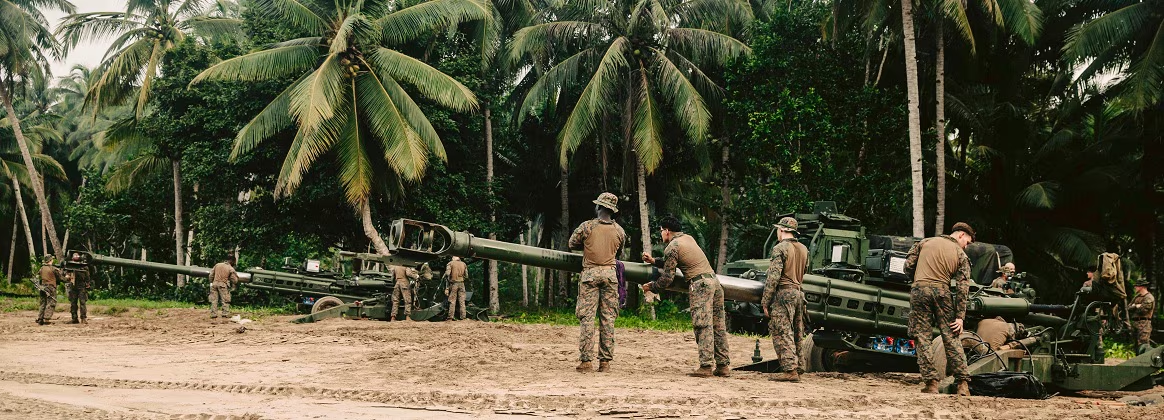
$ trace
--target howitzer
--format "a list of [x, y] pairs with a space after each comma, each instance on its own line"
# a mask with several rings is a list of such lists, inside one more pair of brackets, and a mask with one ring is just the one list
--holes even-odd
[[[325, 271], [290, 268], [293, 272], [271, 270], [255, 267], [236, 272], [241, 284], [249, 288], [296, 296], [298, 310], [311, 313], [294, 322], [312, 322], [323, 319], [339, 317], [380, 319], [385, 320], [392, 318], [389, 307], [394, 278], [388, 273], [362, 270], [360, 255], [369, 256], [374, 254], [362, 254], [340, 251], [337, 255], [337, 271]], [[207, 278], [212, 269], [207, 267], [168, 264], [107, 256], [80, 251], [69, 251], [81, 255], [80, 262], [68, 262], [75, 265], [104, 265]], [[446, 302], [424, 302], [425, 306], [413, 311], [410, 317], [414, 321], [434, 319], [445, 311]], [[471, 307], [474, 317], [479, 317], [482, 311]]]
[[[980, 319], [999, 317], [1033, 327], [1038, 336], [1024, 348], [995, 352], [987, 359], [974, 360], [970, 367], [973, 373], [1003, 370], [1033, 371], [1047, 384], [1070, 390], [1118, 390], [1152, 383], [1152, 373], [1164, 366], [1160, 347], [1119, 365], [1103, 366], [1101, 346], [1098, 361], [1095, 352], [1096, 333], [1087, 329], [1097, 321], [1087, 318], [1088, 310], [1074, 310], [1079, 305], [1038, 305], [1021, 298], [993, 295], [980, 287], [972, 286], [972, 293], [967, 304], [967, 331], [973, 331], [973, 323]], [[803, 281], [807, 312], [817, 330], [802, 342], [802, 363], [808, 370], [863, 369], [917, 370], [912, 341], [905, 339], [891, 340], [901, 343], [890, 348], [878, 345], [875, 341], [907, 336], [909, 297], [908, 292], [810, 274]], [[433, 223], [400, 219], [392, 223], [388, 244], [391, 254], [382, 258], [398, 264], [412, 264], [452, 256], [480, 258], [579, 273], [582, 268], [582, 254], [547, 249], [480, 238]], [[758, 281], [717, 274], [727, 300], [757, 304], [762, 296], [764, 284]], [[655, 267], [645, 263], [625, 262], [625, 279], [643, 285], [660, 275]], [[774, 360], [740, 368], [747, 370], [778, 371]], [[687, 286], [680, 272], [668, 290], [686, 293]], [[938, 355], [944, 354], [940, 345], [931, 346]]]

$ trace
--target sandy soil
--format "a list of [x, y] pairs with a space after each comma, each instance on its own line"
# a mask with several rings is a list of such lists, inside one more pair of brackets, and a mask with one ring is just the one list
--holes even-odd
[[[245, 332], [237, 332], [238, 324], [211, 323], [203, 310], [134, 310], [117, 316], [95, 316], [87, 326], [62, 324], [36, 326], [31, 311], [0, 315], [0, 419], [153, 419], [333, 419], [429, 419], [563, 417], [660, 418], [972, 418], [1117, 419], [1163, 418], [1164, 407], [1126, 407], [1112, 400], [1128, 394], [1107, 392], [1102, 398], [1056, 397], [1042, 402], [979, 397], [961, 398], [920, 394], [917, 374], [808, 374], [800, 384], [773, 383], [760, 374], [739, 371], [731, 378], [696, 379], [683, 375], [697, 365], [693, 334], [620, 329], [613, 373], [577, 374], [573, 369], [576, 364], [576, 327], [462, 321], [447, 323], [332, 320], [310, 325], [289, 324], [290, 317], [272, 317], [248, 324]], [[736, 365], [750, 362], [755, 341], [733, 336], [731, 355]], [[771, 344], [761, 343], [764, 357], [772, 357]]]

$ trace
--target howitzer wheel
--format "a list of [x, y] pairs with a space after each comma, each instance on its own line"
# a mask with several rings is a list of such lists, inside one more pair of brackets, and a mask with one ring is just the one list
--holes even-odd
[[320, 312], [334, 307], [339, 306], [344, 304], [344, 302], [338, 298], [333, 296], [327, 296], [317, 300], [313, 305], [311, 311], [312, 315]]
[[800, 367], [805, 372], [818, 372], [827, 371], [823, 363], [825, 349], [815, 346], [812, 333], [808, 333], [800, 342]]

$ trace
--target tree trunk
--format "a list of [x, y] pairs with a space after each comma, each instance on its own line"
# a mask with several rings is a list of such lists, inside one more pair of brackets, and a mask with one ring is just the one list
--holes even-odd
[[[522, 307], [529, 307], [529, 296], [527, 270], [528, 272], [527, 265], [522, 264], [521, 267], [522, 291]], [[519, 243], [526, 245], [526, 234], [519, 234]]]
[[638, 207], [640, 227], [640, 239], [643, 252], [650, 253], [652, 249], [651, 243], [649, 221], [649, 211], [647, 202], [646, 179], [646, 170], [636, 150], [636, 171]]
[[924, 181], [922, 167], [921, 127], [919, 102], [918, 70], [916, 53], [913, 4], [913, 0], [902, 0], [902, 10], [908, 102], [909, 142], [909, 155], [911, 171], [912, 195], [912, 236], [921, 238], [925, 236], [924, 203]]
[[945, 207], [946, 185], [945, 151], [946, 141], [946, 125], [944, 105], [945, 86], [944, 82], [945, 47], [944, 43], [945, 38], [942, 26], [939, 19], [936, 65], [936, 84], [935, 88], [936, 104], [936, 130], [937, 135], [936, 150], [936, 162], [935, 167], [937, 176], [936, 187], [937, 192], [934, 231], [935, 235], [945, 232]]
[[[652, 253], [649, 222], [649, 211], [647, 203], [646, 180], [646, 170], [636, 150], [635, 154], [636, 164], [636, 172], [638, 196], [638, 207], [640, 218], [641, 244], [644, 253]], [[655, 320], [656, 316], [654, 304], [649, 306], [651, 320]], [[638, 294], [643, 292], [636, 290], [632, 293]]]
[[[570, 228], [569, 205], [569, 176], [568, 169], [564, 167], [560, 169], [561, 182], [560, 199], [560, 217], [558, 225], [557, 238], [557, 248], [564, 251], [568, 251], [568, 232]], [[557, 278], [557, 291], [559, 299], [554, 300], [558, 303], [562, 303], [566, 294], [566, 284], [569, 278], [569, 273], [564, 271], [558, 271], [556, 276]]]
[[40, 228], [41, 250], [41, 254], [44, 255], [50, 254], [51, 252], [49, 248], [47, 239], [45, 223], [45, 215], [40, 213], [41, 223]]
[[[193, 243], [195, 236], [195, 230], [192, 223], [191, 228], [187, 231], [187, 235], [185, 243], [185, 266], [191, 266], [192, 264]], [[194, 198], [194, 206], [197, 207], [199, 187], [201, 186], [196, 181], [192, 190]]]
[[729, 229], [728, 220], [728, 209], [730, 201], [730, 177], [729, 158], [730, 148], [725, 137], [721, 159], [722, 175], [720, 218], [721, 225], [716, 268], [717, 272], [722, 274], [727, 260], [727, 249]]
[[18, 234], [18, 219], [14, 214], [12, 226], [12, 235], [10, 243], [10, 249], [7, 266], [6, 274], [6, 278], [9, 285], [13, 285], [13, 268], [15, 252], [15, 248]]
[[365, 234], [370, 240], [377, 253], [381, 255], [389, 255], [389, 249], [374, 226], [372, 220], [369, 200], [365, 200], [361, 205], [360, 210], [363, 229]]
[[883, 45], [883, 54], [879, 65], [877, 74], [872, 86], [876, 87], [878, 85], [881, 78], [887, 56], [889, 50], [887, 45]]
[[[496, 210], [494, 204], [493, 186], [494, 174], [493, 151], [493, 138], [492, 133], [491, 110], [487, 101], [484, 108], [485, 128], [486, 168], [486, 175], [487, 191], [490, 209], [490, 220], [491, 224], [489, 238], [491, 240], [497, 240], [496, 229]], [[495, 315], [499, 312], [498, 261], [490, 259], [488, 264], [489, 313]]]
[[56, 230], [52, 220], [51, 211], [44, 190], [40, 175], [34, 165], [30, 149], [22, 131], [19, 119], [12, 104], [12, 98], [6, 86], [0, 82], [0, 99], [4, 106], [24, 162], [26, 166], [30, 180], [39, 209], [43, 216], [49, 238], [58, 259], [64, 259], [64, 251], [61, 247], [60, 240], [57, 236]]
[[[174, 208], [174, 220], [175, 224], [173, 233], [176, 246], [175, 251], [176, 265], [182, 266], [185, 260], [183, 256], [184, 252], [183, 238], [185, 233], [182, 221], [183, 210], [181, 181], [180, 160], [176, 159], [171, 159], [173, 178]], [[176, 276], [176, 284], [177, 288], [182, 288], [185, 284], [186, 277], [180, 274]]]
[[37, 259], [35, 246], [29, 221], [23, 201], [19, 182], [18, 182], [14, 176], [11, 180], [13, 184], [14, 192], [16, 199], [16, 204], [27, 242], [27, 250], [29, 255], [30, 261], [36, 261]]

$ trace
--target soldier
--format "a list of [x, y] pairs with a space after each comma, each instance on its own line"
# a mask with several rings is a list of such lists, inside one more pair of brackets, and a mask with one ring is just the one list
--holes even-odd
[[[68, 296], [70, 303], [71, 324], [87, 324], [87, 303], [88, 291], [91, 287], [91, 279], [88, 265], [79, 270], [73, 270], [69, 273], [72, 279], [68, 288]], [[71, 257], [72, 262], [78, 264], [82, 263], [80, 254], [74, 252]]]
[[229, 256], [222, 262], [220, 262], [213, 266], [209, 276], [211, 282], [209, 295], [211, 319], [215, 319], [219, 317], [219, 302], [221, 302], [221, 313], [224, 318], [229, 318], [230, 314], [229, 307], [231, 299], [231, 291], [239, 281], [235, 266], [236, 262], [234, 256]]
[[47, 254], [42, 258], [43, 263], [38, 273], [40, 282], [39, 287], [39, 308], [38, 317], [36, 321], [38, 325], [46, 325], [50, 324], [55, 310], [58, 278], [62, 277], [60, 271], [52, 265], [55, 259], [52, 254]]
[[393, 321], [399, 320], [396, 318], [399, 302], [403, 302], [403, 310], [404, 308], [403, 320], [410, 320], [412, 298], [411, 294], [411, 281], [416, 280], [418, 277], [416, 270], [402, 266], [391, 266], [394, 274], [395, 282], [393, 291], [391, 311]]
[[1149, 348], [1150, 337], [1152, 332], [1152, 319], [1155, 314], [1155, 301], [1154, 297], [1148, 290], [1148, 283], [1146, 279], [1141, 279], [1135, 283], [1135, 289], [1136, 293], [1128, 307], [1129, 315], [1132, 321], [1133, 330], [1138, 350], [1136, 354], [1141, 354]]
[[432, 271], [428, 263], [424, 263], [419, 268], [415, 270], [418, 276], [418, 281], [414, 282], [413, 287], [413, 307], [421, 307], [422, 302], [421, 302], [420, 298], [427, 293], [430, 292], [430, 282], [433, 278]]
[[1086, 272], [1087, 280], [1083, 283], [1082, 287], [1086, 287], [1088, 288], [1092, 287], [1093, 281], [1095, 277], [1096, 272], [1096, 268], [1091, 268]]
[[[465, 281], [467, 277], [467, 266], [459, 257], [453, 256], [451, 261], [447, 264], [444, 272], [444, 276], [448, 281], [448, 290], [447, 294], [449, 303], [447, 320], [462, 319], [466, 319], [466, 311], [465, 300], [466, 296], [465, 285]], [[456, 313], [457, 317], [453, 317]]]
[[1008, 262], [999, 269], [1000, 276], [993, 280], [990, 287], [1000, 289], [1005, 289], [1006, 285], [1010, 278], [1014, 275], [1015, 271], [1015, 265]]
[[618, 280], [616, 274], [616, 259], [624, 246], [627, 238], [624, 229], [612, 218], [618, 210], [616, 195], [604, 191], [594, 202], [596, 218], [582, 223], [573, 232], [568, 242], [570, 250], [583, 250], [583, 268], [578, 286], [576, 315], [580, 323], [580, 334], [579, 341], [580, 363], [576, 369], [579, 373], [593, 371], [592, 362], [594, 356], [595, 318], [597, 314], [599, 343], [598, 359], [599, 363], [598, 372], [609, 372], [614, 350], [614, 324], [619, 308]]
[[802, 336], [804, 295], [801, 288], [808, 263], [808, 249], [797, 240], [795, 234], [798, 224], [795, 218], [783, 217], [777, 225], [777, 234], [778, 242], [771, 251], [771, 262], [769, 266], [761, 304], [765, 317], [770, 318], [769, 331], [783, 374], [773, 374], [769, 379], [775, 381], [799, 382], [799, 341]]
[[960, 222], [954, 225], [951, 234], [925, 239], [914, 245], [908, 254], [905, 268], [907, 273], [912, 273], [913, 281], [910, 295], [909, 332], [915, 340], [919, 369], [926, 384], [922, 393], [937, 393], [939, 379], [932, 359], [931, 344], [933, 329], [935, 325], [940, 331], [946, 354], [948, 370], [956, 378], [958, 395], [969, 396], [968, 384], [969, 378], [965, 355], [958, 337], [962, 332], [966, 312], [970, 278], [970, 261], [963, 249], [974, 240], [974, 231], [968, 224]]
[[[724, 305], [724, 291], [708, 261], [706, 256], [692, 237], [683, 233], [680, 222], [670, 215], [660, 221], [662, 239], [667, 245], [662, 259], [655, 259], [645, 251], [642, 256], [643, 261], [661, 268], [661, 274], [658, 279], [642, 286], [644, 292], [660, 292], [671, 284], [677, 267], [689, 282], [690, 311], [699, 352], [700, 368], [688, 375], [693, 377], [730, 376], [730, 364]], [[715, 365], [714, 373], [712, 369], [713, 361]]]

